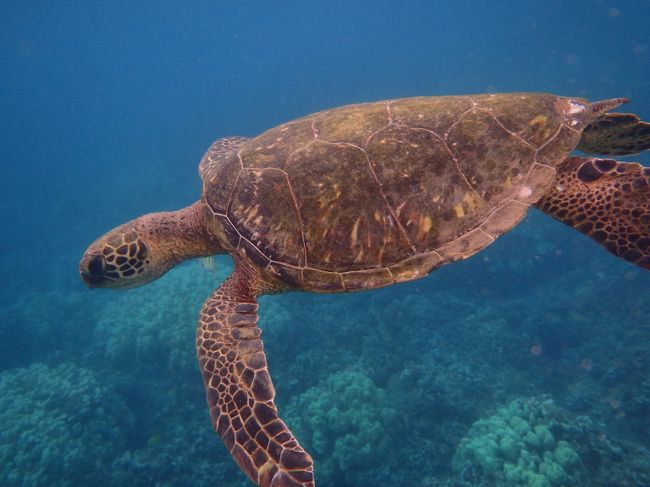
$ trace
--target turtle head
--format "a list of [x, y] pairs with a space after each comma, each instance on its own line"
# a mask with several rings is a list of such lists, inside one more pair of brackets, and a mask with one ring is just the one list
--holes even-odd
[[190, 258], [206, 256], [223, 253], [223, 247], [219, 244], [220, 240], [207, 231], [206, 218], [202, 203], [198, 203], [189, 207], [173, 212], [165, 212], [148, 214], [117, 227], [104, 235], [90, 245], [80, 261], [79, 270], [81, 278], [86, 285], [92, 288], [131, 288], [148, 283], [158, 278], [178, 263]]
[[84, 283], [90, 288], [129, 288], [147, 283], [159, 277], [172, 266], [165, 264], [165, 257], [156, 251], [156, 245], [149, 242], [147, 236], [138, 231], [138, 219], [118, 227], [109, 232], [92, 243], [82, 257], [79, 268], [80, 275]]

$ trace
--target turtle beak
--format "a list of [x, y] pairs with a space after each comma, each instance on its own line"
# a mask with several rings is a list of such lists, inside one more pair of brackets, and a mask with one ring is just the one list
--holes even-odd
[[106, 265], [103, 256], [99, 254], [87, 253], [82, 259], [79, 266], [80, 277], [87, 286], [91, 288], [103, 287], [107, 280], [104, 274]]

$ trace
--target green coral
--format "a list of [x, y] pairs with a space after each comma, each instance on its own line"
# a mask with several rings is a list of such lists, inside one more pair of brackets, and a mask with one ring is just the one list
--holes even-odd
[[68, 363], [53, 367], [40, 363], [34, 363], [29, 368], [8, 370], [0, 373], [0, 476], [3, 486], [36, 486], [55, 485], [64, 487], [82, 485], [102, 485], [110, 475], [110, 466], [116, 453], [124, 449], [126, 444], [125, 431], [132, 428], [133, 418], [124, 401], [105, 385], [105, 381], [90, 370]]
[[485, 479], [495, 485], [538, 487], [548, 487], [568, 485], [577, 485], [581, 470], [581, 461], [578, 454], [567, 441], [561, 440], [557, 441], [548, 426], [553, 422], [544, 409], [550, 402], [515, 400], [504, 408], [500, 408], [494, 416], [479, 420], [473, 424], [465, 438], [461, 440], [452, 462], [452, 466], [456, 472], [461, 472], [469, 465], [479, 465]]
[[[124, 368], [139, 367], [151, 364], [155, 367], [162, 361], [167, 364], [168, 369], [177, 372], [182, 371], [194, 377], [196, 372], [196, 360], [193, 346], [197, 314], [205, 298], [210, 294], [215, 284], [215, 276], [203, 269], [194, 261], [173, 270], [167, 275], [146, 287], [132, 290], [128, 293], [110, 296], [95, 323], [93, 338], [96, 349], [91, 353], [105, 357], [109, 364], [120, 363]], [[220, 265], [217, 279], [221, 279], [229, 268]]]
[[326, 484], [347, 485], [358, 485], [352, 477], [363, 474], [374, 467], [380, 465], [384, 456], [388, 454], [392, 440], [390, 429], [399, 417], [384, 389], [380, 388], [364, 372], [357, 370], [347, 370], [334, 373], [318, 384], [292, 400], [284, 412], [287, 422], [303, 445], [312, 453], [319, 466], [318, 473], [329, 480]]

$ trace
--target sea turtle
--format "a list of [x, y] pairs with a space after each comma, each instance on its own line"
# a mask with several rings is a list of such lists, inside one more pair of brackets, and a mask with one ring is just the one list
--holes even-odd
[[148, 283], [185, 259], [227, 253], [234, 259], [234, 271], [206, 301], [200, 313], [196, 345], [213, 426], [240, 467], [259, 486], [314, 486], [313, 462], [278, 415], [259, 328], [257, 296], [288, 291], [336, 292], [369, 289], [421, 278], [443, 264], [471, 256], [519, 223], [532, 205], [588, 235], [613, 253], [650, 270], [650, 167], [591, 157], [568, 157], [574, 147], [593, 155], [638, 153], [650, 147], [650, 126], [634, 115], [607, 113], [627, 100], [620, 98], [591, 103], [583, 99], [531, 93], [436, 97], [418, 97], [352, 105], [323, 111], [270, 129], [255, 138], [231, 137], [215, 141], [198, 166], [204, 189], [199, 201], [179, 211], [144, 215], [105, 234], [88, 248], [80, 263], [80, 276], [89, 287], [126, 288]]

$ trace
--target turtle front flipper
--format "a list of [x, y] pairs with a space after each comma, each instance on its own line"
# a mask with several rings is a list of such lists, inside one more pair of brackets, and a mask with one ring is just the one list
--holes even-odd
[[314, 487], [312, 458], [302, 448], [279, 416], [274, 401], [275, 391], [269, 374], [261, 336], [261, 329], [255, 325], [258, 320], [255, 284], [255, 278], [239, 267], [208, 299], [201, 310], [197, 336], [197, 354], [204, 381], [213, 426], [238, 464], [251, 480], [261, 487]]
[[637, 163], [625, 163], [607, 159], [571, 157], [556, 167], [557, 174], [555, 183], [536, 205], [542, 211], [588, 235], [612, 253], [650, 271], [650, 168], [644, 167]]
[[640, 121], [639, 117], [633, 114], [613, 113], [608, 113], [586, 127], [578, 144], [577, 149], [587, 154], [598, 155], [633, 155], [650, 149], [650, 123]]

